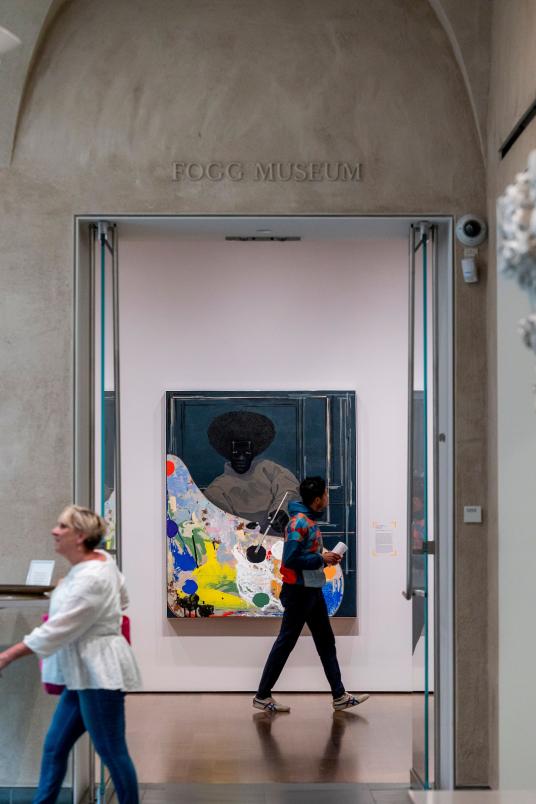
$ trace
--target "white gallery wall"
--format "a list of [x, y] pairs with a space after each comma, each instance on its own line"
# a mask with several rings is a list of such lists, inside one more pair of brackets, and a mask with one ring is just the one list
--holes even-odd
[[[120, 238], [121, 441], [122, 445], [123, 567], [130, 591], [134, 646], [142, 671], [146, 690], [254, 690], [279, 623], [247, 619], [167, 620], [165, 582], [165, 390], [356, 390], [357, 399], [358, 620], [334, 620], [339, 658], [346, 687], [351, 690], [411, 690], [411, 607], [400, 594], [405, 585], [407, 366], [407, 241], [395, 239], [329, 242], [250, 243]], [[328, 690], [310, 635], [300, 640], [276, 689], [283, 690]], [[394, 550], [388, 555], [375, 554], [376, 530], [380, 526], [392, 530]]]

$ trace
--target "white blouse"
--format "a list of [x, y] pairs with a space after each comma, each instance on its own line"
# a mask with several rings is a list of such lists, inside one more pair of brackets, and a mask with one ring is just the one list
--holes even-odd
[[22, 642], [42, 659], [42, 681], [53, 684], [63, 685], [72, 690], [97, 689], [122, 690], [126, 692], [141, 689], [141, 680], [137, 664], [130, 646], [121, 633], [122, 611], [129, 603], [124, 579], [111, 556], [103, 551], [97, 551], [106, 557], [105, 561], [95, 559], [75, 564], [52, 594], [47, 622], [33, 630]]

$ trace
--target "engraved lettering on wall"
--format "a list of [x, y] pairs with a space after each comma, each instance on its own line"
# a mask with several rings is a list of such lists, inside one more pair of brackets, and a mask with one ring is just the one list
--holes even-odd
[[300, 162], [282, 161], [243, 163], [239, 161], [227, 162], [214, 160], [209, 162], [188, 161], [176, 161], [172, 163], [172, 180], [176, 182], [197, 182], [203, 180], [214, 182], [227, 180], [235, 182], [245, 180], [274, 183], [287, 182], [358, 182], [362, 180], [360, 163], [348, 161], [304, 161]]

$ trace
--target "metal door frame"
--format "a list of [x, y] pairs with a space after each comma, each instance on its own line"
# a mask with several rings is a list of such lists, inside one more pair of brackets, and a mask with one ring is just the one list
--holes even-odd
[[[111, 215], [86, 214], [74, 216], [74, 326], [73, 363], [74, 370], [73, 479], [74, 499], [81, 502], [90, 499], [92, 479], [91, 447], [93, 410], [91, 388], [92, 369], [90, 356], [91, 322], [91, 280], [88, 268], [92, 247], [88, 235], [89, 225], [104, 221], [113, 224], [154, 220], [200, 222], [211, 220], [238, 222], [262, 221], [267, 219], [321, 221], [326, 219], [373, 220], [380, 224], [395, 221], [407, 223], [408, 234], [410, 225], [426, 220], [438, 228], [435, 254], [436, 280], [434, 290], [434, 358], [436, 362], [434, 418], [437, 426], [434, 450], [436, 454], [437, 486], [434, 515], [436, 519], [436, 572], [434, 584], [435, 754], [435, 786], [442, 789], [453, 789], [455, 780], [454, 663], [454, 381], [454, 266], [453, 217], [448, 215], [145, 215]], [[78, 748], [75, 758], [75, 801], [80, 799], [88, 772], [82, 749]]]

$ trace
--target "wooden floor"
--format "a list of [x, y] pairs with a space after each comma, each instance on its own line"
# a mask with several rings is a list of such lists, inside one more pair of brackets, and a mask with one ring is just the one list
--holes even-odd
[[375, 694], [356, 710], [333, 713], [330, 696], [323, 694], [280, 694], [277, 699], [292, 706], [291, 714], [267, 715], [251, 708], [252, 694], [140, 694], [127, 696], [127, 730], [129, 746], [142, 784], [190, 784], [325, 783], [408, 784], [411, 761], [411, 695]]

